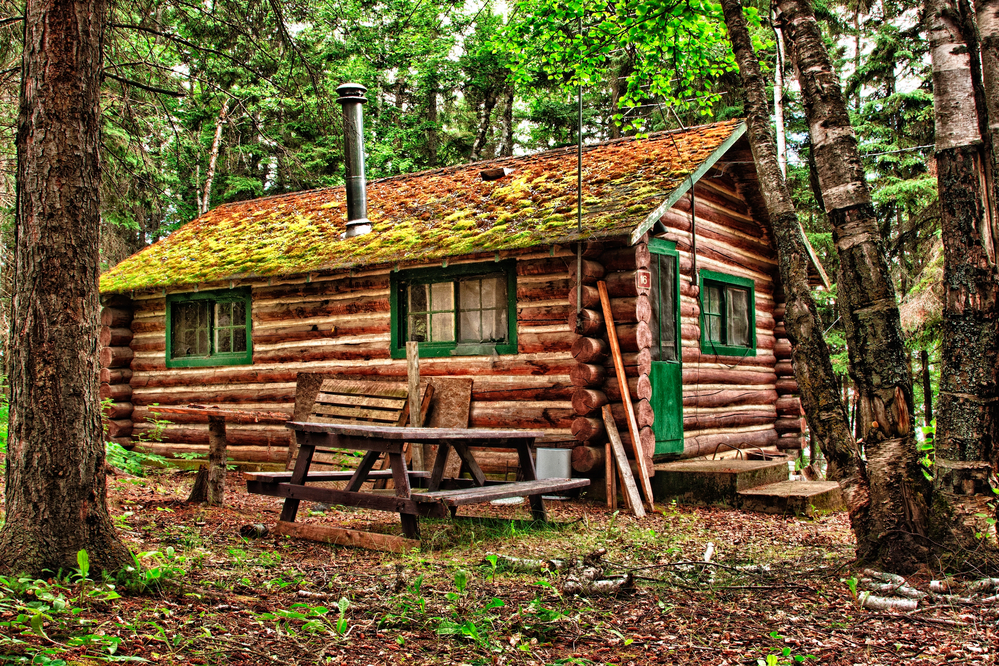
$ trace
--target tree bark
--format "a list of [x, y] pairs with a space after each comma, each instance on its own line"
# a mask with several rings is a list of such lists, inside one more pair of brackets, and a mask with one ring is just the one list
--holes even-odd
[[935, 446], [938, 461], [990, 461], [994, 458], [999, 380], [997, 361], [999, 346], [999, 276], [989, 254], [988, 193], [983, 186], [989, 158], [984, 149], [981, 117], [988, 113], [975, 96], [975, 28], [961, 16], [959, 5], [952, 0], [931, 0], [927, 3], [933, 70], [938, 186], [944, 254], [944, 303], [941, 383], [938, 401]]
[[220, 416], [209, 416], [209, 459], [207, 493], [206, 500], [208, 505], [215, 506], [223, 506], [226, 469], [227, 449], [225, 418]]
[[100, 311], [97, 292], [100, 209], [100, 90], [103, 44], [108, 8], [105, 0], [28, 0], [25, 8], [21, 98], [17, 142], [18, 155], [14, 282], [10, 337], [10, 424], [6, 471], [6, 522], [0, 535], [0, 569], [39, 575], [44, 571], [70, 570], [77, 565], [77, 551], [86, 549], [94, 571], [118, 571], [132, 562], [128, 551], [115, 532], [106, 504], [105, 456], [98, 396], [99, 370], [97, 348]]
[[980, 42], [981, 69], [987, 120], [984, 137], [989, 158], [989, 189], [992, 247], [986, 248], [994, 262], [999, 251], [999, 120], [999, 0], [975, 0], [975, 12]]
[[770, 123], [764, 82], [745, 21], [740, 0], [723, 0], [723, 8], [726, 22], [746, 95], [748, 134], [759, 177], [758, 181], [767, 207], [777, 246], [780, 275], [786, 298], [784, 319], [787, 337], [791, 341], [795, 375], [811, 433], [818, 442], [829, 464], [828, 478], [839, 481], [859, 545], [871, 540], [869, 484], [860, 451], [850, 431], [848, 417], [841, 400], [827, 345], [823, 337], [823, 326], [811, 293], [808, 277], [808, 253], [790, 192], [782, 176]]
[[831, 224], [840, 262], [838, 280], [839, 307], [847, 339], [851, 374], [859, 388], [859, 418], [862, 428], [870, 492], [871, 530], [858, 535], [858, 558], [878, 563], [894, 571], [910, 571], [928, 558], [927, 523], [927, 494], [929, 490], [918, 464], [918, 455], [910, 416], [913, 410], [911, 378], [894, 288], [886, 262], [878, 225], [844, 98], [809, 0], [778, 0], [778, 16], [801, 86], [823, 204]]

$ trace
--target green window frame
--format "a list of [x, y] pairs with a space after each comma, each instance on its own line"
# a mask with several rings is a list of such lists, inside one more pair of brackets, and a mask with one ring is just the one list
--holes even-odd
[[729, 356], [756, 356], [755, 306], [755, 285], [753, 280], [708, 270], [700, 270], [700, 309], [701, 353]]
[[166, 364], [167, 368], [188, 367], [201, 367], [252, 364], [252, 347], [251, 296], [249, 288], [168, 295], [166, 299]]
[[[390, 277], [391, 335], [391, 358], [405, 358], [407, 340], [419, 340], [420, 357], [442, 357], [464, 355], [517, 354], [516, 261], [509, 260], [489, 263], [463, 264], [452, 267], [417, 269], [393, 272]], [[493, 332], [487, 338], [486, 331]]]

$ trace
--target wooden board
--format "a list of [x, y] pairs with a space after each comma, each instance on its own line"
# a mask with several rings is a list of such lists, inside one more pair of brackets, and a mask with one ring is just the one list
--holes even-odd
[[335, 545], [357, 547], [386, 552], [403, 553], [409, 550], [420, 547], [420, 541], [403, 537], [321, 525], [278, 521], [274, 532], [282, 535], [327, 543]]
[[495, 484], [478, 487], [413, 494], [413, 499], [420, 503], [430, 501], [443, 503], [449, 506], [460, 506], [487, 502], [497, 499], [522, 496], [540, 495], [561, 492], [567, 490], [585, 487], [591, 483], [589, 479], [543, 479], [539, 480]]
[[[468, 428], [471, 409], [471, 399], [473, 380], [469, 378], [433, 377], [421, 379], [421, 391], [425, 382], [434, 386], [434, 395], [428, 419], [423, 425], [430, 428]], [[450, 451], [444, 473], [444, 478], [453, 478], [459, 475], [461, 462], [456, 452]], [[429, 463], [436, 458], [437, 446], [431, 445], [426, 447], [425, 460]]]
[[604, 404], [602, 410], [605, 426], [623, 484], [622, 490], [626, 495], [636, 516], [641, 519], [646, 515], [637, 486], [618, 430], [609, 406]]

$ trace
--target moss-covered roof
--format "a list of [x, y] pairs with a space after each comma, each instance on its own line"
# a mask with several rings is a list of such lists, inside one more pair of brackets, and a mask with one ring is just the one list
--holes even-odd
[[[373, 226], [372, 233], [345, 239], [345, 188], [327, 188], [222, 205], [194, 220], [167, 237], [128, 258], [100, 277], [101, 293], [117, 293], [150, 288], [208, 283], [251, 276], [270, 276], [400, 262], [434, 261], [454, 256], [521, 248], [631, 233], [695, 172], [703, 168], [741, 127], [736, 120], [635, 139], [616, 140], [583, 148], [583, 233], [576, 231], [576, 148], [569, 148], [382, 179], [368, 184], [368, 214]], [[480, 170], [502, 166], [513, 172], [497, 181], [482, 181]]]

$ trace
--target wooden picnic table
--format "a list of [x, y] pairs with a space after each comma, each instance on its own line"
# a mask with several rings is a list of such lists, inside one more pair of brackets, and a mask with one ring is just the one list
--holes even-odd
[[[284, 523], [294, 523], [301, 500], [366, 508], [399, 513], [404, 533], [411, 541], [419, 538], [418, 516], [444, 517], [455, 512], [459, 506], [518, 496], [528, 496], [535, 520], [548, 520], [542, 495], [590, 485], [588, 479], [537, 479], [531, 447], [544, 433], [539, 431], [492, 429], [391, 427], [379, 425], [290, 422], [286, 426], [294, 431], [300, 449], [294, 470], [289, 473], [254, 473], [246, 475], [248, 492], [286, 498], [280, 519]], [[512, 448], [517, 451], [523, 480], [515, 482], [487, 481], [471, 450], [476, 448]], [[309, 473], [314, 453], [346, 448], [365, 452], [355, 471]], [[403, 450], [404, 443], [438, 445], [432, 471], [411, 471], [407, 467]], [[450, 449], [455, 451], [471, 478], [445, 478], [444, 473]], [[361, 490], [365, 481], [392, 478], [395, 487], [394, 497], [380, 492]], [[309, 482], [348, 481], [343, 490], [306, 485]], [[372, 470], [382, 453], [388, 454], [390, 470]], [[425, 491], [413, 492], [414, 486], [425, 487]]]

